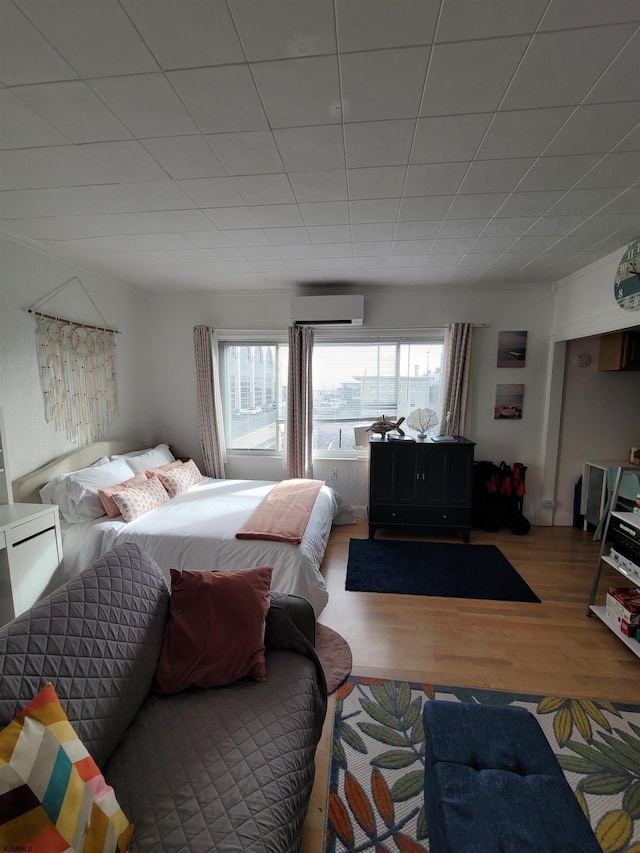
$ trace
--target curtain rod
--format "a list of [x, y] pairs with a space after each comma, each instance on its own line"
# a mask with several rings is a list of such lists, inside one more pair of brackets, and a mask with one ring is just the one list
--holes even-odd
[[111, 329], [104, 327], [70, 320], [47, 314], [31, 309], [27, 309], [27, 312], [35, 316], [80, 327], [95, 330], [102, 331], [114, 334], [120, 334], [120, 331]]

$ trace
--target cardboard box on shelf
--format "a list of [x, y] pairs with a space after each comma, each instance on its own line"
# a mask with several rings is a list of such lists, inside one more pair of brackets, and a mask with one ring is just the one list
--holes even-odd
[[640, 448], [632, 447], [630, 453], [630, 462], [636, 465], [640, 465]]
[[633, 636], [634, 631], [640, 624], [640, 590], [632, 587], [609, 587], [606, 599], [606, 613], [609, 618], [616, 622], [620, 630], [628, 636]]

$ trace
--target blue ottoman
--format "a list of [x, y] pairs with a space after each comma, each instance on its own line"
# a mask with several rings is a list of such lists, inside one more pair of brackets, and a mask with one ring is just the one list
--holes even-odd
[[433, 700], [425, 703], [423, 713], [426, 741], [424, 797], [431, 853], [575, 853], [603, 853], [553, 753], [550, 745], [534, 716], [527, 709]]

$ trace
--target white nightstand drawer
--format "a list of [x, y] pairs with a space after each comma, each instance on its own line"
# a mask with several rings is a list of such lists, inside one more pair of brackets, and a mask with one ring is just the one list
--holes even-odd
[[39, 534], [48, 529], [55, 527], [55, 512], [53, 511], [35, 518], [12, 526], [10, 530], [11, 543], [14, 545]]
[[6, 548], [6, 537], [4, 531], [0, 531], [0, 550]]

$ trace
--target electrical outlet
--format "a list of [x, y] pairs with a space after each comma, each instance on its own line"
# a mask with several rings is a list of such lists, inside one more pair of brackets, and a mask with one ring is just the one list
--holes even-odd
[[336, 481], [337, 479], [337, 471], [333, 470], [330, 473], [329, 479], [333, 481]]

